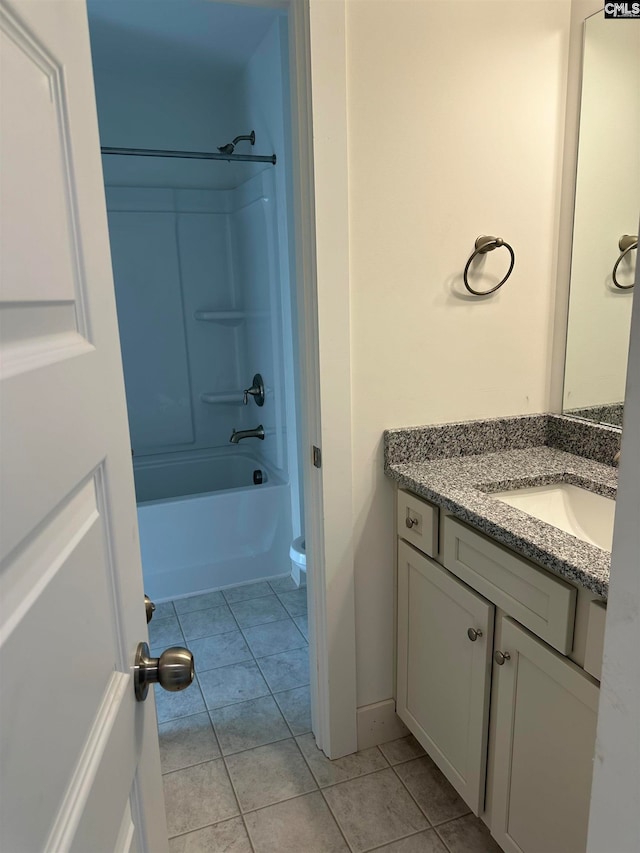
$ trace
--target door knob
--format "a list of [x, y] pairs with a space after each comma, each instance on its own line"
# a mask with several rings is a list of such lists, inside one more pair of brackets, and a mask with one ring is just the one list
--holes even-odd
[[165, 689], [172, 692], [183, 690], [192, 683], [195, 671], [193, 654], [187, 649], [180, 647], [171, 647], [164, 651], [159, 658], [151, 658], [147, 643], [142, 642], [138, 644], [134, 666], [134, 686], [137, 701], [144, 701], [147, 695], [149, 684], [158, 683]]
[[475, 642], [478, 638], [483, 636], [482, 630], [480, 629], [469, 628], [467, 631], [467, 635], [470, 641]]
[[154, 612], [156, 608], [155, 604], [151, 601], [149, 597], [145, 594], [144, 598], [145, 604], [146, 617], [147, 625], [151, 621]]
[[510, 653], [507, 651], [504, 652], [497, 650], [494, 653], [494, 660], [497, 665], [502, 666], [507, 661], [511, 659]]

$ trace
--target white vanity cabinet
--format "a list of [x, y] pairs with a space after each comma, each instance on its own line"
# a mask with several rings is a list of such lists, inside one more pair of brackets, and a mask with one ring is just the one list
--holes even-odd
[[[400, 489], [398, 493], [397, 680], [397, 713], [473, 811], [485, 821], [505, 853], [585, 853], [599, 687], [595, 680], [565, 655], [572, 653], [577, 595], [576, 588], [450, 516], [444, 515], [428, 556], [406, 541], [406, 518], [421, 517], [437, 524], [438, 508]], [[597, 624], [592, 612], [589, 624]]]
[[489, 825], [493, 836], [506, 853], [584, 853], [586, 845], [599, 690], [594, 681], [572, 662], [559, 654], [508, 618], [503, 618], [496, 631], [496, 646], [499, 653], [509, 655], [502, 666], [496, 666], [492, 704], [492, 757]]
[[482, 812], [484, 805], [493, 628], [495, 608], [481, 596], [453, 577], [434, 561], [422, 555], [405, 542], [400, 540], [398, 550], [398, 627], [397, 712], [477, 816]]

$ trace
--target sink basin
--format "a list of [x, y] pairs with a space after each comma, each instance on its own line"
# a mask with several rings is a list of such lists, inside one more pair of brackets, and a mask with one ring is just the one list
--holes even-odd
[[522, 488], [509, 491], [491, 493], [491, 497], [525, 512], [547, 523], [571, 534], [604, 550], [611, 550], [615, 509], [615, 500], [567, 483], [556, 483], [548, 485]]

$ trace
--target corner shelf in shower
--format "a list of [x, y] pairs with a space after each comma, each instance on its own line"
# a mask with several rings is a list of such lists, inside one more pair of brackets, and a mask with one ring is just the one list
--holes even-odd
[[195, 320], [218, 323], [229, 326], [236, 326], [243, 322], [246, 318], [246, 312], [238, 310], [217, 311], [199, 310], [194, 313]]
[[239, 390], [237, 391], [202, 393], [199, 398], [203, 403], [215, 405], [244, 405], [244, 395], [243, 391]]

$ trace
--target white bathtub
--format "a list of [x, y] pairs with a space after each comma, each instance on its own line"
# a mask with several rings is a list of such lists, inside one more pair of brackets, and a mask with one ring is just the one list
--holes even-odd
[[[177, 454], [135, 459], [134, 464], [143, 573], [146, 594], [158, 601], [288, 573], [289, 568], [289, 547], [292, 537], [289, 486], [254, 457], [239, 450], [232, 453], [226, 450], [205, 453]], [[254, 486], [253, 471], [262, 471], [263, 483]]]

